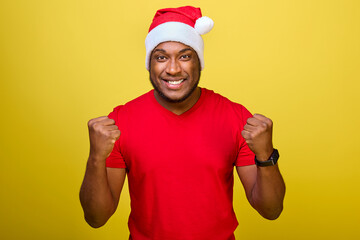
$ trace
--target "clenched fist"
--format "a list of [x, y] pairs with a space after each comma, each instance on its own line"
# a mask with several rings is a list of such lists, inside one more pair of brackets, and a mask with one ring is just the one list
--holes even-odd
[[120, 131], [116, 125], [114, 120], [105, 116], [100, 118], [91, 119], [88, 123], [90, 143], [90, 156], [100, 159], [105, 160], [110, 154], [113, 148], [116, 141], [120, 136]]
[[251, 151], [255, 153], [257, 159], [261, 161], [265, 161], [269, 158], [273, 151], [272, 138], [272, 129], [273, 125], [272, 120], [262, 115], [258, 114], [254, 114], [253, 117], [248, 119], [243, 131], [241, 133], [243, 137], [248, 145]]

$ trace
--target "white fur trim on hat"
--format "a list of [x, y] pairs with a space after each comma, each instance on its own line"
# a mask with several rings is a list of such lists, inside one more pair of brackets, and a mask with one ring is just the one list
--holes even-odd
[[203, 57], [204, 49], [204, 45], [203, 40], [201, 36], [198, 31], [194, 28], [186, 24], [179, 22], [168, 22], [161, 24], [156, 27], [149, 32], [145, 40], [146, 54], [146, 69], [149, 70], [150, 58], [152, 52], [154, 48], [162, 42], [173, 41], [182, 43], [193, 48], [196, 52], [200, 61], [201, 69], [202, 71], [204, 67], [204, 55]]
[[207, 33], [213, 28], [214, 24], [213, 20], [210, 18], [206, 16], [202, 16], [204, 17], [201, 17], [196, 20], [194, 28], [199, 34], [203, 35]]

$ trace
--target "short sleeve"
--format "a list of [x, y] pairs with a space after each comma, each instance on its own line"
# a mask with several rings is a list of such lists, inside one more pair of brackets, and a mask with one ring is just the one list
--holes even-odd
[[[120, 150], [121, 149], [120, 146], [121, 136], [120, 134], [120, 138], [115, 142], [114, 147], [111, 153], [107, 159], [106, 160], [106, 167], [113, 168], [126, 168], [126, 165]], [[123, 106], [119, 106], [115, 108], [114, 109], [108, 116], [110, 118], [114, 120], [120, 131], [121, 131], [121, 124], [119, 120], [120, 119], [119, 116], [121, 112], [121, 110]]]
[[255, 155], [249, 148], [244, 138], [242, 137], [241, 132], [248, 118], [252, 117], [252, 115], [246, 108], [241, 105], [240, 104], [241, 107], [240, 111], [239, 111], [241, 115], [241, 128], [239, 132], [238, 131], [239, 137], [238, 135], [239, 143], [239, 150], [235, 164], [235, 166], [244, 166], [251, 165], [255, 164]]

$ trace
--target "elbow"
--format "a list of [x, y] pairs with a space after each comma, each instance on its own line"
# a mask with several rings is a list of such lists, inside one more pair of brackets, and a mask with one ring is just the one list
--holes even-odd
[[102, 220], [98, 220], [91, 218], [90, 218], [86, 216], [85, 215], [85, 220], [88, 224], [90, 226], [93, 228], [99, 228], [103, 226], [107, 222], [106, 220], [104, 221], [105, 220], [100, 221]]
[[84, 212], [84, 218], [88, 225], [92, 227], [93, 228], [99, 228], [105, 225], [110, 218], [112, 214], [107, 214], [101, 213], [103, 214], [98, 214], [86, 212]]
[[283, 208], [282, 204], [281, 206], [277, 207], [278, 208], [267, 209], [262, 211], [258, 211], [260, 215], [266, 219], [271, 220], [276, 220], [281, 215]]
[[101, 207], [102, 204], [98, 204], [96, 205], [100, 207], [95, 207], [96, 204], [86, 204], [86, 202], [81, 200], [81, 204], [83, 209], [84, 218], [87, 224], [93, 228], [99, 228], [106, 224], [115, 211], [117, 207], [110, 207], [110, 205], [104, 208]]
[[99, 228], [106, 224], [114, 212], [115, 210], [108, 208], [109, 209], [104, 209], [101, 211], [90, 211], [90, 209], [85, 209], [84, 207], [84, 218], [88, 225], [92, 227], [93, 228]]

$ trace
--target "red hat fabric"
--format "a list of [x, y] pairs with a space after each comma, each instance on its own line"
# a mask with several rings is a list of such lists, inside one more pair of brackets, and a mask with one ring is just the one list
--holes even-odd
[[154, 28], [159, 25], [164, 23], [173, 21], [178, 22], [182, 22], [189, 25], [189, 26], [194, 27], [195, 25], [196, 20], [202, 16], [200, 8], [191, 7], [189, 6], [184, 6], [186, 7], [172, 8], [167, 8], [158, 10], [154, 16], [152, 24], [150, 25], [149, 32]]
[[146, 51], [146, 67], [149, 71], [150, 56], [153, 49], [160, 43], [168, 41], [175, 41], [180, 42], [193, 48], [197, 52], [202, 70], [204, 67], [204, 60], [203, 56], [204, 46], [201, 35], [207, 33], [212, 29], [214, 22], [209, 18], [202, 15], [200, 8], [196, 8], [191, 6], [183, 6], [185, 7], [173, 8], [169, 8], [161, 9], [157, 11], [150, 26], [148, 34], [145, 41]]

